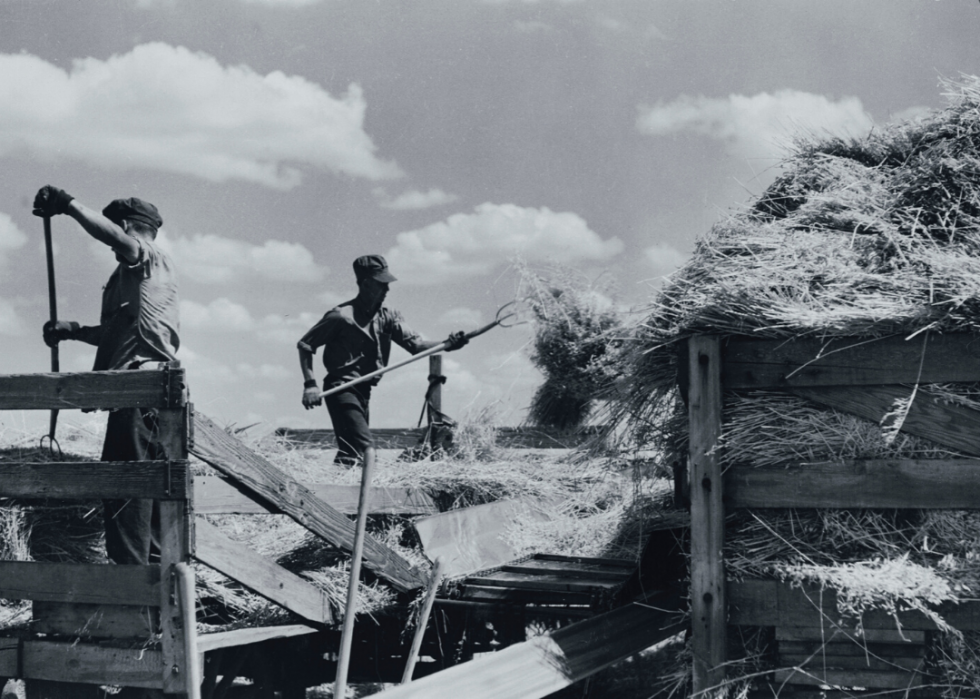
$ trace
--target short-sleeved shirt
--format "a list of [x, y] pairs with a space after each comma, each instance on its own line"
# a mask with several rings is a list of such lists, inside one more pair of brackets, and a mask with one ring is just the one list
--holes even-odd
[[[323, 363], [327, 373], [324, 383], [325, 390], [380, 369], [387, 365], [392, 341], [414, 355], [421, 350], [422, 337], [406, 326], [400, 312], [382, 306], [365, 326], [359, 325], [354, 319], [354, 307], [348, 302], [332, 309], [302, 337], [298, 344], [299, 348], [314, 353], [320, 345], [324, 347]], [[380, 381], [380, 376], [365, 383], [374, 386]]]
[[177, 277], [171, 259], [151, 241], [139, 240], [140, 252], [138, 260], [132, 265], [122, 259], [103, 289], [100, 324], [101, 334], [93, 370], [116, 370], [130, 368], [136, 362], [173, 361], [179, 346], [179, 305]]

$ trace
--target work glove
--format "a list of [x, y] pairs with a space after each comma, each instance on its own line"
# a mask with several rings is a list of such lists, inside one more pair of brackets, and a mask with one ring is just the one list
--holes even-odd
[[74, 198], [63, 190], [49, 185], [45, 185], [37, 193], [34, 200], [33, 209], [34, 216], [47, 217], [67, 213], [70, 203]]
[[320, 405], [322, 403], [322, 399], [320, 395], [321, 391], [317, 386], [303, 388], [304, 390], [302, 401], [304, 408], [308, 410]]
[[48, 320], [42, 328], [43, 340], [50, 347], [54, 347], [61, 341], [75, 339], [76, 334], [80, 328], [79, 323], [72, 321], [54, 321]]
[[458, 332], [451, 333], [445, 342], [447, 352], [457, 350], [468, 344], [469, 339], [463, 331], [456, 331]]

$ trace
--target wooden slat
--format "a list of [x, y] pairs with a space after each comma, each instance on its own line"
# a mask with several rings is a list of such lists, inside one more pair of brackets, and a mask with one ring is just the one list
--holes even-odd
[[188, 461], [78, 462], [60, 462], [34, 463], [1, 461], [0, 466], [0, 497], [13, 497], [25, 499], [40, 499], [49, 498], [82, 500], [107, 498], [112, 499], [144, 498], [159, 499], [185, 499], [187, 495], [190, 469]]
[[68, 563], [44, 563], [5, 561], [0, 563], [0, 597], [8, 599], [25, 599], [58, 602], [68, 602], [149, 606], [159, 606], [159, 593], [160, 571], [159, 566], [78, 564]]
[[[742, 582], [730, 582], [727, 586], [729, 602], [729, 624], [738, 625], [778, 627], [777, 634], [796, 633], [795, 637], [784, 640], [819, 640], [820, 627], [824, 628], [824, 639], [829, 639], [833, 632], [833, 625], [840, 620], [835, 593], [829, 589], [822, 592], [815, 587], [793, 588], [789, 584], [771, 580], [747, 580]], [[898, 623], [903, 631], [905, 639], [918, 638], [923, 630], [933, 630], [938, 628], [930, 618], [918, 611], [903, 611], [898, 614], [898, 622], [891, 614], [881, 611], [871, 611], [864, 614], [862, 619], [867, 641], [890, 642], [879, 631], [893, 631]], [[962, 631], [980, 630], [980, 601], [964, 601], [957, 604], [944, 604], [934, 609], [947, 623]], [[804, 636], [806, 628], [814, 629], [818, 636]], [[899, 635], [894, 642], [904, 642]], [[850, 620], [850, 628], [854, 629], [854, 621]], [[805, 628], [799, 632], [789, 628]], [[874, 638], [866, 635], [873, 632]]]
[[980, 381], [980, 336], [966, 333], [939, 334], [931, 333], [926, 337], [921, 335], [910, 340], [900, 335], [877, 339], [845, 337], [827, 341], [811, 338], [791, 340], [765, 340], [731, 336], [724, 345], [723, 373], [725, 389], [752, 389], [839, 385], [857, 385], [968, 382]]
[[728, 470], [725, 476], [725, 506], [736, 508], [901, 508], [924, 509], [980, 509], [980, 459], [920, 460], [896, 459], [891, 460], [859, 460], [811, 463], [790, 467], [779, 466], [759, 467], [737, 466]]
[[[307, 488], [252, 451], [200, 413], [195, 413], [193, 454], [282, 511], [310, 530], [332, 544], [347, 551], [352, 551], [354, 539], [354, 525], [347, 517], [319, 499]], [[368, 535], [364, 543], [364, 565], [402, 591], [418, 589], [426, 583], [423, 576], [400, 556]]]
[[[572, 449], [584, 444], [601, 433], [601, 427], [592, 426], [572, 432], [545, 428], [518, 428], [508, 427], [498, 428], [495, 433], [495, 445], [502, 448], [532, 449]], [[411, 448], [418, 444], [424, 433], [425, 429], [407, 428], [372, 428], [372, 436], [376, 449], [394, 449], [401, 450]], [[330, 429], [306, 429], [278, 428], [275, 434], [295, 443], [324, 448], [336, 448], [335, 432]]]
[[621, 582], [625, 581], [632, 573], [628, 570], [618, 568], [612, 571], [608, 567], [530, 560], [517, 564], [504, 565], [500, 567], [501, 572], [518, 573], [525, 575], [551, 575], [563, 578], [590, 580], [603, 580]]
[[0, 375], [0, 410], [103, 409], [134, 407], [159, 408], [180, 404], [181, 394], [173, 395], [167, 384], [182, 383], [183, 369], [171, 370], [113, 371], [74, 373], [46, 373], [15, 375]]
[[330, 624], [333, 620], [329, 599], [326, 593], [305, 580], [251, 550], [246, 546], [233, 540], [202, 518], [196, 520], [196, 545], [194, 554], [197, 559], [240, 583], [251, 590], [308, 620], [322, 624]]
[[590, 592], [613, 591], [621, 585], [621, 581], [573, 579], [561, 576], [540, 574], [538, 571], [531, 575], [501, 571], [488, 575], [484, 575], [468, 579], [483, 585], [519, 589], [557, 591]]
[[774, 681], [778, 684], [797, 684], [809, 686], [817, 686], [826, 685], [848, 687], [860, 687], [872, 689], [901, 689], [917, 687], [922, 683], [922, 674], [911, 671], [896, 670], [892, 671], [829, 669], [825, 670], [816, 667], [805, 670], [779, 669], [774, 672]]
[[139, 647], [123, 649], [86, 644], [29, 640], [24, 642], [22, 652], [23, 678], [29, 680], [33, 679], [103, 685], [117, 685], [147, 688], [161, 688], [162, 653], [158, 650]]
[[852, 654], [836, 656], [828, 653], [808, 654], [793, 654], [784, 652], [780, 649], [776, 666], [798, 666], [808, 670], [815, 667], [832, 669], [903, 670], [916, 670], [921, 668], [924, 662], [922, 657], [873, 657], [868, 654], [860, 655]]
[[589, 605], [594, 601], [592, 593], [582, 592], [530, 590], [511, 588], [503, 588], [490, 585], [468, 583], [462, 588], [461, 599], [466, 600], [516, 604], [536, 603], [543, 604], [562, 604]]
[[[257, 502], [239, 490], [227, 479], [215, 476], [199, 476], [194, 478], [195, 510], [198, 514], [282, 514], [277, 508], [268, 508], [268, 503]], [[438, 509], [433, 499], [417, 488], [375, 487], [370, 489], [368, 502], [370, 514], [418, 515], [429, 515], [437, 513]], [[343, 485], [302, 483], [323, 501], [341, 513], [348, 515], [356, 514], [360, 487]]]
[[85, 638], [146, 639], [159, 632], [159, 612], [158, 608], [114, 605], [79, 604], [47, 602], [38, 600], [33, 602], [31, 628], [34, 633], [61, 635]]
[[814, 641], [820, 639], [831, 641], [840, 641], [845, 639], [858, 645], [864, 642], [874, 643], [907, 644], [911, 646], [920, 646], [925, 643], [925, 631], [921, 629], [871, 628], [863, 628], [860, 636], [855, 628], [842, 628], [830, 622], [825, 619], [825, 627], [814, 626], [810, 627], [780, 626], [775, 629], [775, 636], [777, 641]]
[[318, 632], [315, 628], [303, 625], [285, 625], [281, 626], [245, 628], [202, 635], [198, 639], [198, 650], [202, 653], [230, 647], [237, 647], [272, 640], [310, 634]]
[[621, 558], [616, 558], [568, 556], [538, 553], [530, 560], [587, 565], [599, 565], [607, 567], [625, 569], [631, 572], [636, 568], [636, 562], [632, 560]]
[[19, 675], [20, 659], [20, 640], [17, 638], [0, 638], [0, 682], [5, 678], [15, 678]]
[[922, 659], [925, 654], [925, 645], [910, 643], [880, 643], [868, 641], [862, 638], [858, 642], [834, 640], [821, 641], [817, 640], [796, 641], [782, 640], [778, 642], [779, 653], [790, 655], [801, 655], [806, 657], [826, 655], [835, 657], [850, 656], [881, 658], [894, 658], [898, 657], [916, 659]]
[[716, 448], [721, 435], [722, 413], [721, 359], [719, 338], [714, 336], [692, 337], [688, 344], [688, 409], [690, 442], [689, 453], [691, 492], [690, 567], [691, 630], [691, 648], [693, 656], [692, 686], [694, 693], [699, 694], [722, 684], [725, 675], [726, 647], [726, 627], [725, 574], [722, 554], [725, 524], [721, 467]]
[[[961, 406], [938, 402], [920, 390], [901, 428], [906, 433], [929, 439], [946, 447], [980, 457], [980, 412]], [[896, 400], [907, 400], [911, 395], [911, 389], [900, 386], [834, 386], [819, 388], [793, 388], [792, 392], [815, 402], [880, 423], [883, 417], [892, 410]]]
[[428, 699], [432, 697], [456, 697], [470, 699], [536, 699], [544, 697], [587, 677], [623, 659], [670, 637], [683, 629], [676, 611], [681, 606], [677, 597], [665, 597], [651, 601], [650, 606], [633, 604], [506, 648], [375, 695], [379, 699]]

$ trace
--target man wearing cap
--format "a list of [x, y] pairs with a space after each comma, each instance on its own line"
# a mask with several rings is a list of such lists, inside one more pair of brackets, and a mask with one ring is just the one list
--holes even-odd
[[[34, 201], [34, 214], [40, 216], [67, 215], [75, 219], [89, 235], [112, 249], [119, 264], [104, 287], [99, 326], [83, 326], [73, 321], [48, 321], [43, 328], [43, 339], [50, 347], [64, 340], [78, 340], [97, 347], [93, 371], [157, 368], [161, 362], [173, 361], [179, 345], [178, 287], [175, 271], [170, 259], [154, 241], [163, 221], [155, 206], [138, 198], [115, 199], [100, 213], [84, 205], [61, 189], [46, 185], [38, 191]], [[149, 561], [152, 533], [153, 500], [104, 500], [107, 555], [113, 562], [143, 564]], [[157, 440], [157, 415], [155, 410], [133, 408], [110, 411], [102, 454], [102, 461], [166, 460], [167, 456]]]
[[[392, 341], [413, 355], [439, 345], [442, 341], [426, 341], [405, 325], [400, 313], [382, 305], [388, 292], [389, 283], [397, 280], [389, 271], [385, 259], [379, 255], [366, 255], [356, 259], [352, 264], [359, 289], [356, 297], [332, 309], [302, 337], [298, 344], [300, 366], [304, 380], [303, 406], [310, 410], [325, 400], [332, 422], [338, 447], [335, 463], [354, 466], [371, 443], [369, 424], [369, 405], [371, 389], [381, 380], [379, 376], [322, 399], [313, 370], [313, 357], [318, 347], [324, 346], [323, 361], [327, 373], [322, 386], [325, 391], [387, 366]], [[463, 332], [455, 332], [447, 340], [447, 351], [459, 349], [469, 341]]]

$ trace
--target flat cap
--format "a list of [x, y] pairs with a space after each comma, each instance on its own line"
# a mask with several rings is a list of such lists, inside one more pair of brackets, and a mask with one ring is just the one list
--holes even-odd
[[398, 280], [389, 271], [385, 258], [380, 255], [372, 255], [359, 256], [354, 262], [353, 267], [357, 281], [367, 278], [372, 278], [380, 282], [392, 282]]
[[102, 214], [120, 226], [122, 221], [127, 219], [140, 222], [158, 229], [162, 226], [163, 221], [156, 207], [152, 204], [135, 197], [124, 199], [116, 199], [103, 209]]

